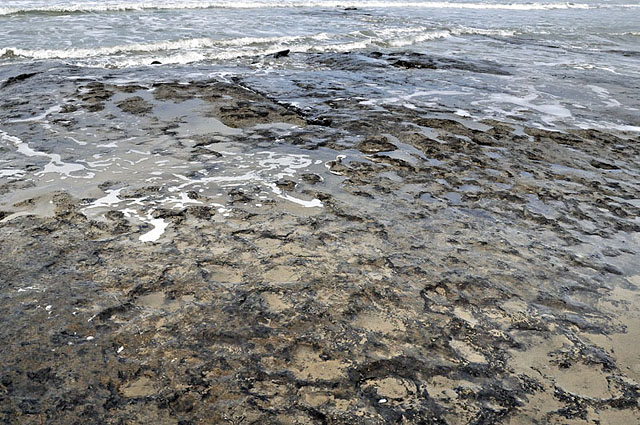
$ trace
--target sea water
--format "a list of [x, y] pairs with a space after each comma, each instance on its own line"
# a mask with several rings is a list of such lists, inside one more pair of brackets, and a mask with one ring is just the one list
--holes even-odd
[[[584, 0], [576, 2], [507, 0], [391, 1], [279, 0], [219, 1], [119, 0], [115, 1], [5, 0], [0, 5], [0, 78], [31, 62], [63, 64], [89, 68], [146, 70], [142, 73], [153, 80], [176, 72], [187, 77], [190, 66], [198, 75], [204, 65], [208, 74], [244, 73], [269, 74], [262, 82], [267, 85], [275, 74], [301, 73], [302, 78], [345, 79], [309, 60], [307, 55], [330, 52], [410, 51], [500, 68], [500, 73], [467, 72], [459, 67], [441, 67], [436, 73], [412, 73], [399, 84], [377, 82], [370, 69], [352, 69], [348, 81], [364, 87], [361, 94], [371, 105], [445, 106], [462, 116], [479, 117], [531, 116], [546, 126], [593, 127], [638, 131], [640, 120], [638, 89], [640, 78], [640, 3], [636, 0]], [[291, 52], [289, 60], [272, 63], [261, 58], [285, 49]]]

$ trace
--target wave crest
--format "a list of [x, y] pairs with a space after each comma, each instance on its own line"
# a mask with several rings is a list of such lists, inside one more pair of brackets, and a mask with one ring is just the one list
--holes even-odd
[[244, 57], [266, 56], [287, 49], [294, 53], [344, 52], [372, 48], [399, 48], [412, 45], [456, 36], [473, 35], [489, 35], [512, 36], [515, 32], [506, 30], [461, 27], [449, 29], [436, 29], [424, 27], [411, 27], [409, 28], [390, 28], [331, 35], [326, 33], [272, 37], [245, 37], [226, 39], [198, 38], [86, 48], [52, 49], [27, 49], [19, 47], [10, 47], [0, 48], [0, 59], [11, 60], [67, 60], [81, 65], [127, 67], [148, 65], [156, 61], [166, 64], [184, 64], [207, 60], [231, 60]]
[[353, 7], [360, 8], [364, 7], [375, 8], [469, 9], [510, 10], [544, 10], [567, 9], [588, 9], [606, 7], [625, 7], [629, 5], [591, 5], [583, 3], [562, 2], [552, 3], [489, 3], [467, 2], [452, 2], [448, 1], [432, 2], [411, 1], [405, 2], [374, 1], [345, 2], [330, 0], [295, 0], [274, 2], [264, 1], [237, 1], [219, 0], [217, 1], [195, 1], [179, 2], [173, 1], [161, 2], [102, 2], [76, 3], [68, 5], [37, 6], [20, 8], [16, 7], [0, 7], [0, 15], [29, 14], [57, 14], [111, 12], [149, 10], [164, 10], [225, 8], [229, 9], [274, 8], [338, 7], [346, 8]]

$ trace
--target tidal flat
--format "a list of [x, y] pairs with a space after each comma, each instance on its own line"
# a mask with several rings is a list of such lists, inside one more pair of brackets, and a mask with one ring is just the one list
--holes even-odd
[[[640, 358], [640, 138], [637, 132], [587, 129], [550, 130], [526, 121], [469, 118], [441, 107], [428, 111], [400, 103], [377, 109], [356, 95], [335, 96], [324, 82], [305, 87], [298, 95], [316, 98], [323, 108], [303, 109], [240, 78], [127, 82], [118, 71], [96, 76], [70, 66], [51, 71], [39, 69], [4, 80], [0, 102], [0, 301], [1, 330], [0, 422], [11, 424], [499, 424], [639, 424]], [[313, 55], [313, 60], [418, 69], [414, 58], [337, 54]], [[499, 72], [480, 67], [472, 72]]]

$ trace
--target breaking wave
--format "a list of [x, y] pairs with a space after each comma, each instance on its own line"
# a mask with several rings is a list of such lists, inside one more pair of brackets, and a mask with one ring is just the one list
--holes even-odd
[[10, 60], [15, 59], [86, 61], [81, 65], [98, 66], [130, 67], [148, 65], [156, 61], [166, 64], [185, 64], [208, 60], [230, 60], [245, 57], [267, 56], [286, 49], [293, 53], [345, 52], [370, 48], [403, 47], [433, 40], [444, 39], [454, 36], [474, 35], [499, 36], [513, 36], [516, 31], [464, 27], [436, 30], [423, 27], [392, 28], [332, 35], [325, 33], [306, 35], [271, 37], [246, 37], [227, 39], [198, 38], [146, 43], [136, 43], [112, 46], [85, 48], [53, 49], [26, 49], [18, 47], [10, 47], [0, 48], [0, 59]]
[[59, 14], [109, 12], [147, 10], [228, 8], [230, 9], [271, 8], [338, 7], [345, 8], [396, 8], [471, 9], [506, 10], [540, 10], [577, 9], [628, 7], [628, 5], [591, 5], [583, 3], [562, 2], [552, 3], [487, 3], [465, 2], [430, 2], [412, 1], [406, 2], [372, 1], [345, 2], [328, 0], [288, 1], [230, 1], [218, 0], [220, 1], [152, 2], [148, 1], [138, 2], [101, 2], [75, 3], [67, 5], [36, 5], [24, 7], [0, 7], [0, 15], [27, 14]]
[[17, 47], [0, 48], [0, 59], [21, 59], [44, 60], [53, 59], [74, 61], [93, 60], [93, 65], [132, 66], [148, 65], [155, 60], [165, 64], [192, 63], [205, 60], [228, 60], [244, 57], [265, 56], [287, 49], [294, 53], [317, 52], [341, 52], [366, 49], [372, 47], [402, 47], [428, 41], [466, 35], [493, 35], [510, 36], [514, 35], [514, 31], [471, 28], [466, 27], [451, 29], [435, 30], [421, 27], [364, 31], [357, 31], [346, 34], [331, 35], [324, 33], [306, 35], [271, 37], [246, 37], [227, 39], [198, 38], [86, 48], [50, 49], [28, 49]]
[[16, 47], [9, 47], [0, 49], [0, 57], [21, 57], [35, 59], [77, 59], [139, 53], [143, 54], [179, 50], [193, 50], [232, 47], [244, 47], [265, 44], [283, 44], [305, 39], [314, 39], [321, 40], [326, 38], [326, 34], [320, 34], [316, 36], [278, 37], [258, 38], [248, 37], [226, 40], [216, 40], [209, 38], [199, 38], [170, 41], [164, 41], [149, 43], [137, 43], [104, 47], [60, 49], [24, 49]]

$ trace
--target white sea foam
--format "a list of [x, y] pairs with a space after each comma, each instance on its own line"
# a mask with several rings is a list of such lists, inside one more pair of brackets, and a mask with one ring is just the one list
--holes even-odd
[[61, 106], [57, 105], [50, 108], [41, 114], [36, 116], [23, 119], [13, 119], [6, 122], [10, 123], [18, 123], [35, 122], [43, 120], [50, 114], [61, 110]]
[[163, 218], [156, 219], [152, 218], [150, 214], [145, 222], [153, 226], [152, 230], [140, 236], [139, 240], [143, 242], [153, 242], [157, 241], [164, 232], [169, 225], [169, 223], [166, 223]]
[[433, 40], [450, 37], [452, 32], [446, 31], [433, 31], [431, 32], [426, 32], [412, 36], [408, 37], [393, 39], [389, 40], [387, 44], [392, 47], [402, 47], [430, 40]]
[[[223, 61], [246, 57], [268, 56], [286, 49], [294, 53], [320, 52], [341, 52], [365, 49], [371, 47], [403, 47], [424, 42], [456, 36], [471, 35], [488, 35], [513, 36], [515, 31], [466, 27], [433, 30], [426, 27], [402, 27], [382, 29], [371, 31], [356, 31], [343, 34], [331, 34], [323, 33], [270, 37], [244, 37], [227, 39], [195, 38], [144, 43], [136, 43], [87, 48], [47, 49], [27, 49], [19, 47], [8, 47], [0, 48], [0, 58], [19, 57], [38, 60], [55, 59], [68, 60], [83, 66], [96, 67], [108, 66], [125, 68], [149, 65], [155, 61], [165, 64], [187, 64], [206, 60]], [[36, 121], [57, 110], [51, 109], [40, 116], [12, 122]]]
[[90, 179], [96, 175], [92, 172], [88, 172], [83, 175], [75, 175], [73, 174], [87, 169], [84, 165], [76, 163], [69, 163], [62, 161], [61, 155], [55, 154], [51, 154], [44, 152], [38, 151], [30, 147], [30, 145], [19, 138], [15, 136], [12, 136], [0, 129], [0, 141], [14, 146], [18, 152], [26, 156], [33, 157], [37, 157], [37, 156], [49, 158], [50, 162], [45, 165], [44, 169], [35, 175], [41, 175], [49, 173], [53, 173], [60, 174], [64, 178], [70, 177], [73, 178], [81, 178]]
[[269, 183], [267, 185], [275, 195], [290, 202], [300, 205], [306, 208], [319, 208], [323, 207], [323, 203], [318, 199], [313, 199], [309, 201], [294, 197], [284, 192], [275, 185], [277, 184]]
[[584, 129], [599, 129], [609, 131], [613, 130], [616, 131], [635, 133], [640, 133], [640, 126], [627, 125], [623, 124], [618, 124], [609, 122], [597, 121], [590, 121], [588, 122], [578, 123], [577, 126]]
[[0, 49], [0, 57], [12, 55], [35, 59], [75, 59], [105, 56], [138, 52], [145, 53], [164, 51], [194, 49], [198, 49], [210, 47], [214, 47], [216, 42], [209, 38], [199, 38], [195, 39], [189, 39], [148, 43], [137, 43], [125, 45], [120, 45], [104, 47], [60, 49], [24, 49], [16, 47], [8, 47]]
[[[539, 97], [537, 94], [533, 93], [523, 97], [516, 96], [505, 94], [495, 94], [490, 97], [491, 102], [514, 104], [525, 108], [545, 114], [553, 118], [553, 119], [558, 118], [566, 119], [572, 116], [571, 112], [566, 108], [558, 103], [551, 104], [547, 103], [543, 104], [533, 103], [533, 101]], [[485, 103], [484, 101], [476, 103]]]
[[347, 2], [328, 0], [288, 1], [189, 1], [183, 2], [171, 1], [153, 2], [149, 1], [137, 2], [127, 2], [117, 1], [74, 3], [66, 5], [37, 5], [21, 7], [0, 7], [0, 15], [5, 15], [31, 13], [87, 13], [150, 10], [208, 9], [213, 8], [238, 9], [269, 8], [309, 8], [316, 7], [347, 8], [351, 7], [386, 8], [452, 9], [523, 10], [587, 9], [596, 8], [632, 7], [635, 5], [612, 5], [608, 4], [592, 5], [584, 3], [560, 2], [534, 3], [517, 3], [511, 2], [497, 3], [463, 2], [440, 1], [432, 2], [410, 1], [406, 2], [394, 1], [369, 1]]
[[318, 199], [306, 200], [292, 196], [279, 188], [274, 182], [285, 177], [294, 177], [298, 171], [313, 165], [313, 161], [309, 156], [301, 154], [279, 154], [269, 151], [264, 151], [253, 154], [238, 155], [232, 152], [221, 151], [222, 154], [238, 168], [245, 168], [245, 164], [252, 170], [245, 173], [230, 175], [218, 175], [193, 179], [180, 174], [173, 174], [174, 177], [180, 181], [179, 185], [168, 188], [170, 192], [183, 191], [191, 187], [214, 185], [221, 187], [228, 187], [243, 186], [249, 183], [258, 184], [267, 188], [277, 197], [308, 208], [323, 207], [322, 202]]
[[[18, 47], [8, 47], [0, 48], [0, 57], [17, 56], [34, 59], [77, 59], [139, 53], [141, 54], [168, 51], [190, 51], [208, 49], [221, 49], [227, 47], [238, 47], [242, 48], [254, 46], [271, 45], [285, 45], [300, 41], [318, 41], [331, 39], [329, 35], [324, 33], [306, 35], [271, 37], [244, 37], [233, 39], [226, 39], [218, 40], [206, 37], [163, 41], [148, 43], [137, 43], [109, 46], [85, 48], [55, 49], [26, 49]], [[229, 52], [230, 55], [241, 55], [242, 51]]]
[[173, 197], [167, 198], [162, 200], [161, 203], [165, 204], [169, 204], [172, 208], [181, 209], [190, 204], [202, 204], [202, 202], [197, 200], [191, 199], [186, 193], [182, 192], [177, 197]]
[[[401, 47], [431, 40], [449, 37], [451, 33], [445, 30], [420, 33], [413, 31], [416, 35], [385, 38], [368, 37], [360, 40], [341, 42], [337, 40], [332, 43], [319, 41], [330, 39], [327, 35], [260, 38], [247, 37], [228, 40], [215, 40], [207, 38], [178, 40], [152, 43], [140, 43], [107, 47], [60, 49], [25, 49], [14, 47], [0, 48], [0, 57], [20, 57], [39, 60], [50, 59], [60, 59], [75, 62], [79, 65], [93, 67], [111, 66], [122, 68], [145, 66], [157, 61], [163, 64], [187, 64], [206, 60], [223, 61], [249, 57], [268, 56], [287, 49], [293, 53], [303, 53], [342, 52], [365, 49], [374, 46], [383, 46]], [[34, 121], [44, 117], [44, 116], [12, 121], [21, 122]]]
[[640, 31], [630, 31], [628, 32], [620, 32], [610, 33], [610, 35], [615, 36], [640, 36]]
[[0, 177], [15, 177], [13, 176], [19, 177], [23, 176], [26, 172], [22, 170], [12, 169], [3, 169], [5, 170], [0, 170]]
[[[0, 57], [22, 57], [32, 59], [78, 59], [101, 58], [118, 55], [153, 54], [176, 51], [179, 53], [151, 57], [147, 56], [141, 60], [132, 57], [119, 61], [125, 66], [133, 66], [150, 63], [154, 60], [158, 60], [165, 64], [170, 63], [190, 63], [206, 59], [230, 59], [238, 57], [271, 54], [288, 47], [293, 46], [298, 51], [307, 51], [315, 48], [320, 50], [323, 46], [313, 44], [314, 41], [330, 40], [330, 36], [324, 33], [305, 35], [273, 37], [244, 37], [233, 39], [216, 40], [211, 38], [199, 38], [175, 40], [147, 43], [136, 43], [120, 45], [86, 48], [54, 49], [26, 49], [18, 47], [8, 47], [0, 48]], [[306, 43], [295, 46], [296, 41]], [[231, 46], [239, 49], [230, 50]], [[336, 49], [340, 49], [340, 45], [336, 45]], [[38, 119], [35, 117], [28, 120]]]
[[461, 27], [449, 31], [454, 35], [476, 35], [495, 36], [510, 37], [516, 35], [517, 32], [512, 30], [498, 29], [489, 29], [466, 27]]
[[[295, 53], [318, 52], [341, 52], [365, 49], [371, 47], [402, 47], [455, 36], [474, 35], [488, 35], [511, 36], [516, 32], [507, 30], [462, 27], [451, 29], [432, 29], [425, 27], [397, 27], [367, 31], [356, 31], [340, 34], [319, 33], [268, 37], [243, 37], [227, 39], [199, 38], [191, 38], [143, 43], [136, 43], [86, 48], [48, 49], [27, 49], [17, 46], [0, 48], [0, 58], [21, 58], [41, 60], [52, 59], [68, 60], [82, 66], [97, 67], [107, 66], [124, 68], [150, 65], [156, 61], [162, 64], [187, 64], [206, 60], [221, 61], [233, 60], [238, 58], [268, 56], [285, 49]], [[38, 120], [57, 110], [51, 109], [40, 116], [12, 122], [24, 122]]]
[[621, 106], [621, 103], [611, 97], [609, 91], [602, 87], [594, 85], [587, 85], [594, 93], [596, 93], [606, 106], [611, 107], [617, 107]]
[[119, 198], [119, 194], [124, 189], [120, 188], [120, 189], [111, 190], [107, 190], [105, 196], [94, 201], [88, 206], [84, 209], [100, 208], [111, 207], [120, 203], [124, 201]]
[[319, 34], [307, 35], [263, 37], [245, 37], [216, 41], [216, 44], [222, 46], [235, 46], [239, 47], [255, 45], [281, 43], [290, 43], [302, 40], [328, 40], [332, 37], [326, 33], [317, 33]]

